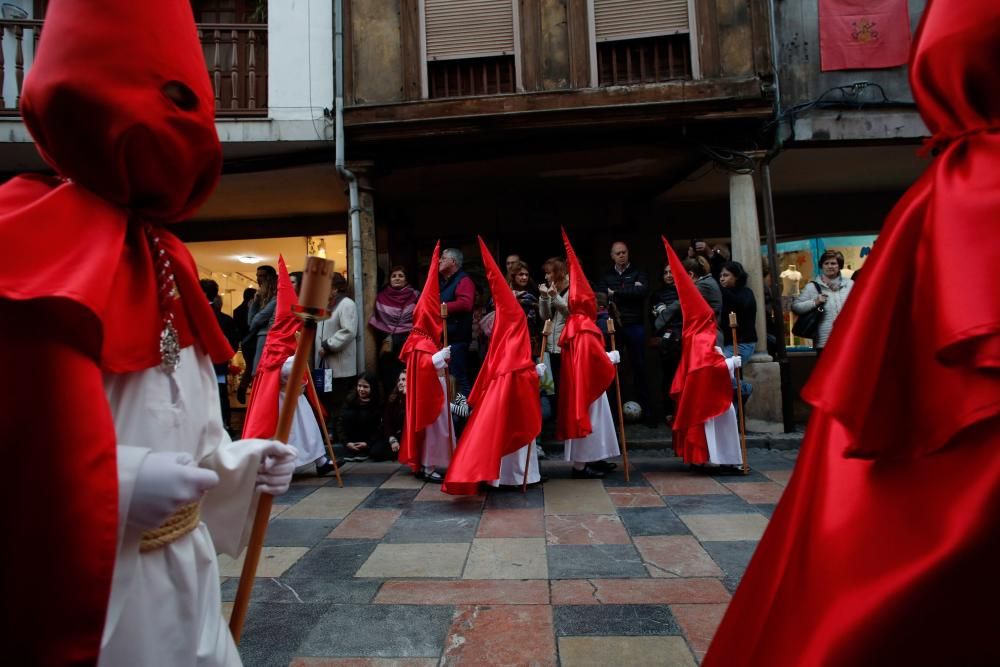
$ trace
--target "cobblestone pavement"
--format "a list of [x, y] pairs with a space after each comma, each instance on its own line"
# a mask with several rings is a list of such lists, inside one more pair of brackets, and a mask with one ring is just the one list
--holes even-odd
[[[395, 464], [354, 463], [343, 466], [344, 489], [332, 478], [300, 477], [275, 504], [240, 650], [247, 667], [491, 665], [693, 665], [700, 661], [792, 471], [797, 451], [749, 450], [753, 472], [747, 476], [715, 476], [691, 471], [677, 459], [645, 454], [633, 457], [629, 484], [619, 469], [603, 480], [574, 480], [563, 461], [545, 461], [541, 468], [550, 481], [523, 494], [518, 490], [492, 490], [475, 497], [448, 496]], [[229, 613], [242, 561], [220, 556], [224, 613]]]

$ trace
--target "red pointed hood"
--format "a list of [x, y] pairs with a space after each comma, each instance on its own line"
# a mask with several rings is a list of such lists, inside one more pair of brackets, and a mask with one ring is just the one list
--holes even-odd
[[37, 53], [24, 84], [20, 105], [21, 114], [43, 157], [59, 173], [113, 203], [149, 219], [170, 223], [190, 216], [213, 191], [220, 174], [222, 154], [214, 123], [214, 95], [188, 1], [140, 2], [133, 0], [51, 0]]
[[[427, 277], [413, 314], [413, 329], [402, 349], [400, 355], [401, 360], [418, 346], [427, 349], [432, 353], [436, 352], [440, 347], [443, 331], [443, 321], [441, 317], [441, 309], [440, 290], [438, 278], [438, 266], [440, 254], [440, 240], [435, 244]], [[431, 347], [426, 347], [427, 341], [430, 341]]]
[[569, 313], [559, 343], [562, 353], [560, 387], [557, 392], [558, 402], [557, 438], [564, 439], [584, 437], [592, 432], [592, 425], [589, 418], [589, 406], [605, 392], [614, 378], [615, 370], [606, 353], [603, 334], [596, 324], [596, 299], [567, 235], [563, 228], [562, 235], [567, 255], [568, 270], [570, 278], [569, 297]]

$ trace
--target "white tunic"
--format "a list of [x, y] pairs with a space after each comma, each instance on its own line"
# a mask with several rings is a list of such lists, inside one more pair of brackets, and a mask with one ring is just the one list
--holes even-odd
[[[104, 374], [104, 386], [116, 428], [119, 483], [119, 528], [118, 549], [99, 665], [117, 667], [174, 667], [180, 665], [238, 665], [242, 664], [221, 613], [217, 550], [237, 557], [248, 535], [256, 499], [254, 487], [259, 463], [245, 442], [232, 442], [222, 426], [215, 373], [208, 357], [191, 346], [181, 351], [179, 365], [171, 377], [156, 368], [120, 375]], [[163, 548], [139, 554], [141, 531], [126, 521], [139, 467], [147, 454], [160, 451], [188, 452], [201, 467], [216, 471], [221, 482], [203, 497], [200, 524], [195, 530]]]
[[537, 454], [538, 448], [534, 439], [531, 444], [527, 445], [501, 458], [500, 475], [498, 479], [490, 482], [491, 486], [497, 487], [501, 485], [509, 486], [514, 485], [520, 486], [524, 483], [525, 461], [530, 446], [530, 455], [528, 465], [528, 485], [541, 481]]
[[447, 386], [443, 371], [439, 373], [440, 386], [444, 397], [441, 412], [437, 419], [425, 429], [421, 459], [421, 464], [426, 468], [446, 468], [450, 464], [451, 456], [455, 447], [455, 437], [451, 414], [450, 406], [447, 396]]
[[[719, 465], [742, 465], [742, 457], [736, 411], [733, 405], [729, 405], [728, 409], [719, 415], [705, 422], [704, 426], [710, 462]], [[731, 380], [735, 379], [735, 362], [733, 357], [728, 357], [726, 363]]]
[[574, 439], [565, 440], [564, 460], [581, 463], [596, 461], [616, 457], [620, 455], [619, 445], [606, 392], [602, 394], [587, 408], [593, 431], [584, 438]]
[[[306, 466], [326, 456], [325, 443], [312, 407], [304, 394], [300, 393], [297, 400], [297, 406], [293, 420], [288, 443], [296, 448], [298, 452], [296, 467]], [[291, 370], [294, 357], [289, 357], [282, 366], [281, 375], [282, 390], [279, 394], [279, 413], [284, 400], [286, 382]]]

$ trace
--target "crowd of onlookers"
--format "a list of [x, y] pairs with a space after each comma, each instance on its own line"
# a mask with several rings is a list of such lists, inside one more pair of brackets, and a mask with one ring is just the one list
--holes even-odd
[[[413, 314], [419, 296], [405, 267], [394, 266], [378, 295], [368, 323], [378, 342], [377, 372], [364, 372], [355, 359], [360, 317], [344, 276], [334, 274], [329, 318], [319, 324], [312, 366], [315, 384], [330, 425], [331, 437], [342, 447], [346, 460], [395, 460], [403, 426], [405, 370], [398, 356], [413, 327]], [[607, 320], [612, 320], [631, 384], [626, 389], [648, 424], [671, 423], [674, 407], [669, 398], [670, 385], [681, 358], [684, 321], [673, 274], [667, 263], [656, 282], [631, 262], [628, 244], [617, 240], [610, 248], [610, 265], [591, 284], [598, 302], [597, 325], [607, 334]], [[437, 269], [450, 350], [449, 373], [454, 379], [456, 400], [451, 409], [459, 422], [469, 411], [464, 399], [471, 389], [479, 362], [485, 357], [493, 327], [494, 301], [464, 268], [464, 256], [457, 248], [442, 250]], [[718, 322], [717, 342], [726, 357], [739, 356], [745, 366], [758, 345], [756, 322], [758, 306], [744, 266], [730, 259], [728, 248], [696, 239], [691, 241], [682, 265]], [[536, 282], [529, 266], [517, 253], [506, 256], [507, 281], [527, 319], [533, 354], [545, 363], [547, 371], [541, 382], [544, 417], [553, 417], [560, 384], [561, 354], [559, 339], [568, 314], [569, 275], [564, 257], [551, 257], [540, 265], [542, 279]], [[221, 313], [218, 286], [212, 281], [202, 281], [229, 340], [241, 350], [247, 367], [236, 394], [242, 403], [274, 317], [278, 274], [268, 265], [257, 269], [258, 290], [247, 289], [232, 319]], [[791, 303], [791, 310], [800, 316], [821, 306], [825, 312], [814, 347], [821, 352], [854, 282], [842, 275], [844, 256], [832, 250], [820, 257], [821, 274], [806, 285]], [[661, 368], [659, 394], [663, 411], [657, 416], [651, 401], [647, 363], [657, 357]], [[768, 348], [784, 333], [770, 306], [770, 291], [765, 289]], [[734, 390], [734, 400], [747, 399], [753, 388], [746, 382]], [[217, 368], [223, 398], [228, 368]], [[546, 319], [553, 327], [542, 350], [542, 332]], [[736, 313], [736, 347], [728, 314]], [[224, 421], [229, 425], [228, 400], [223, 400]], [[296, 290], [302, 274], [290, 274]]]

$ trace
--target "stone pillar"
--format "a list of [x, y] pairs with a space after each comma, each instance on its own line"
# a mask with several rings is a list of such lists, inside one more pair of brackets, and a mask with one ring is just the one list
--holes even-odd
[[[358, 179], [360, 218], [360, 228], [362, 263], [362, 286], [352, 285], [354, 293], [362, 296], [363, 312], [359, 312], [359, 328], [365, 338], [365, 358], [363, 362], [365, 369], [375, 372], [378, 352], [373, 330], [367, 324], [373, 312], [378, 289], [377, 278], [377, 259], [376, 236], [374, 216], [374, 186], [372, 180], [372, 165], [368, 163], [353, 163], [348, 166]], [[348, 229], [348, 256], [352, 245], [351, 228], [349, 224]], [[348, 274], [353, 284], [353, 270]]]
[[[732, 259], [742, 264], [748, 275], [748, 286], [753, 292], [757, 305], [755, 330], [757, 334], [757, 343], [753, 360], [772, 361], [767, 353], [766, 342], [765, 300], [760, 247], [761, 247], [753, 174], [731, 173], [729, 179]], [[728, 313], [723, 313], [724, 325], [728, 320]]]

